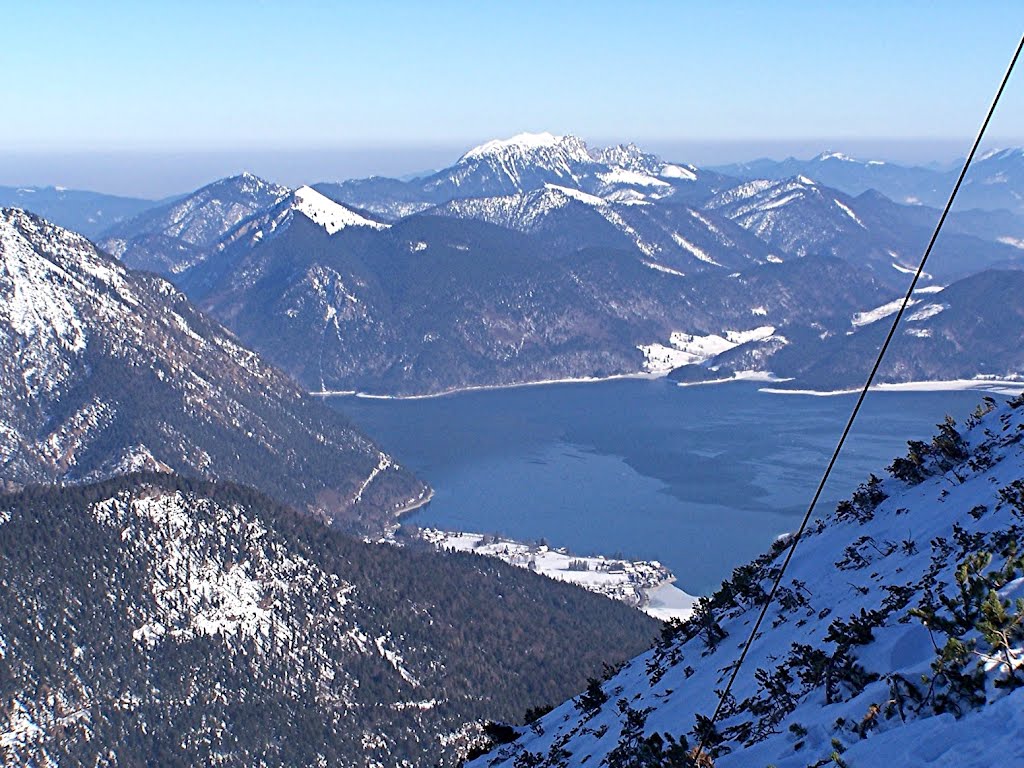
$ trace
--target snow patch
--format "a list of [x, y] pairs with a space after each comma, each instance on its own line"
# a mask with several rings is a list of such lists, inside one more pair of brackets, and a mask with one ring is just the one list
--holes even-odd
[[681, 277], [685, 277], [685, 273], [650, 261], [643, 261], [642, 263], [649, 268], [672, 275]]
[[833, 199], [834, 204], [838, 207], [859, 226], [863, 229], [867, 229], [863, 223], [857, 216], [854, 211], [837, 199]]
[[667, 164], [660, 170], [659, 174], [662, 178], [683, 179], [689, 181], [697, 181], [697, 176], [693, 171], [688, 168], [673, 164]]
[[552, 548], [543, 544], [530, 544], [501, 537], [475, 533], [448, 531], [427, 528], [419, 535], [440, 550], [470, 552], [500, 559], [514, 566], [526, 568], [549, 578], [575, 584], [588, 590], [633, 605], [658, 618], [688, 618], [697, 599], [674, 586], [674, 575], [659, 562], [608, 558], [602, 555], [579, 556], [561, 548]]
[[907, 321], [921, 321], [936, 316], [946, 309], [948, 305], [938, 304], [927, 304], [908, 316]]
[[[898, 312], [903, 303], [903, 299], [901, 298], [889, 302], [871, 310], [856, 313], [851, 320], [852, 325], [858, 327], [870, 324], [889, 316]], [[911, 299], [908, 303], [908, 308], [918, 303], [918, 301]]]
[[687, 240], [677, 232], [671, 232], [671, 238], [675, 243], [686, 250], [699, 260], [717, 267], [722, 267], [723, 265], [716, 261], [703, 250], [698, 247]]
[[333, 234], [345, 228], [355, 226], [380, 230], [388, 228], [388, 225], [370, 220], [358, 214], [344, 206], [330, 199], [308, 186], [302, 186], [293, 193], [293, 209], [302, 214], [325, 229], [329, 234]]
[[652, 373], [665, 373], [679, 367], [700, 363], [747, 342], [766, 340], [776, 332], [774, 326], [762, 326], [744, 331], [726, 330], [721, 334], [697, 335], [675, 332], [670, 335], [669, 346], [658, 343], [637, 346], [645, 358], [645, 369]]
[[598, 173], [597, 176], [602, 182], [608, 185], [614, 185], [618, 184], [639, 186], [666, 187], [672, 186], [669, 183], [655, 177], [640, 172], [619, 168], [615, 168], [610, 171], [602, 173]]

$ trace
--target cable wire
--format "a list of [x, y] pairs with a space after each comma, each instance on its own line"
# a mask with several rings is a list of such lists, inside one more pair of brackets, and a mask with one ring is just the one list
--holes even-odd
[[1001, 97], [1024, 47], [1024, 36], [1022, 36], [961, 170], [958, 178], [946, 203], [887, 335], [880, 349], [832, 455], [767, 597], [750, 634], [734, 667], [731, 675], [699, 744], [697, 754], [703, 753], [706, 743], [721, 713], [739, 672], [780, 587], [783, 577], [804, 534], [817, 504], [869, 390], [900, 322], [907, 308], [937, 239], [978, 149]]

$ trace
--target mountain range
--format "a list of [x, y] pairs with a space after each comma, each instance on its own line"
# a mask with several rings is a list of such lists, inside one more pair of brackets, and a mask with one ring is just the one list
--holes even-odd
[[97, 244], [130, 267], [168, 274], [175, 274], [202, 260], [207, 250], [238, 223], [276, 203], [288, 190], [247, 173], [219, 180], [190, 194], [150, 208], [136, 216], [105, 229]]
[[[791, 157], [781, 161], [765, 159], [716, 167], [714, 171], [736, 178], [780, 180], [800, 175], [809, 177], [822, 184], [839, 189], [850, 195], [858, 195], [873, 189], [898, 202], [910, 204], [920, 204], [940, 208], [944, 206], [960, 172], [963, 160], [956, 161], [951, 168], [939, 169], [932, 167], [907, 166], [878, 160], [860, 160], [840, 152], [826, 151], [808, 160], [801, 160]], [[957, 199], [957, 208], [961, 210], [981, 209], [1010, 211], [1019, 214], [1024, 213], [1024, 184], [1021, 173], [1024, 169], [1024, 151], [1020, 148], [1002, 148], [988, 151], [978, 156], [969, 170]]]
[[[745, 179], [662, 160], [629, 144], [597, 150], [576, 137], [538, 134], [485, 143], [443, 170], [409, 181], [374, 179], [287, 189], [245, 173], [121, 216], [117, 200], [59, 197], [60, 216], [95, 224], [101, 209], [119, 220], [90, 239], [20, 208], [0, 208], [0, 403], [0, 761], [13, 764], [454, 765], [472, 753], [476, 766], [665, 766], [923, 764], [1011, 764], [1020, 758], [1021, 621], [1024, 398], [985, 401], [960, 427], [948, 419], [930, 442], [910, 441], [907, 453], [810, 528], [718, 723], [707, 720], [791, 540], [787, 536], [700, 602], [691, 621], [664, 625], [659, 643], [647, 650], [658, 625], [627, 606], [477, 555], [424, 552], [388, 543], [402, 513], [430, 500], [430, 488], [308, 390], [410, 395], [550, 379], [665, 372], [682, 383], [756, 375], [790, 388], [840, 389], [862, 380], [938, 211], [869, 189], [846, 191], [803, 171]], [[1021, 376], [1021, 221], [1013, 207], [955, 214], [880, 373], [881, 381]], [[1011, 151], [986, 155], [971, 200], [1009, 200], [1020, 177]]]
[[98, 237], [101, 233], [122, 221], [132, 218], [155, 205], [154, 201], [138, 198], [124, 197], [83, 190], [75, 190], [52, 186], [46, 187], [30, 186], [26, 187], [0, 187], [0, 207], [9, 207], [29, 210], [54, 223], [92, 238]]
[[[577, 137], [540, 133], [491, 141], [469, 150], [451, 166], [413, 179], [365, 179], [288, 189], [246, 174], [224, 179], [118, 222], [98, 236], [99, 246], [133, 266], [160, 272], [258, 351], [312, 390], [407, 395], [543, 380], [663, 372], [678, 361], [680, 381], [708, 380], [746, 371], [795, 380], [796, 387], [851, 386], [855, 368], [837, 360], [861, 361], [876, 331], [850, 321], [901, 295], [939, 216], [926, 189], [948, 189], [950, 172], [860, 160], [832, 151], [806, 161], [762, 161], [712, 170], [663, 160], [630, 144], [594, 149]], [[1016, 270], [1021, 264], [1024, 222], [1012, 200], [1023, 177], [1019, 150], [1001, 150], [979, 157], [929, 261], [921, 286], [939, 290], [987, 270]], [[916, 358], [931, 355], [935, 365], [903, 365], [882, 370], [883, 381], [905, 381], [910, 374], [946, 379], [988, 374], [990, 369], [1011, 377], [1021, 373], [1007, 344], [955, 363], [932, 348], [939, 337], [919, 335]], [[987, 315], [996, 304], [977, 291], [965, 291], [950, 318]], [[679, 339], [711, 337], [746, 339], [709, 357]], [[970, 330], [951, 326], [944, 335], [954, 349], [969, 348]], [[823, 266], [822, 257], [836, 257], [851, 267]], [[817, 268], [794, 269], [792, 263], [810, 258]], [[774, 334], [748, 336], [761, 326], [774, 328]], [[1015, 329], [1004, 325], [1000, 339], [1011, 339]]]
[[[663, 160], [630, 145], [593, 150], [577, 137], [527, 134], [471, 148], [451, 167], [413, 180], [370, 179], [273, 192], [274, 201], [242, 221], [223, 217], [212, 187], [234, 200], [247, 190], [273, 188], [244, 176], [220, 182], [175, 203], [222, 235], [213, 242], [161, 267], [192, 299], [311, 390], [407, 395], [562, 378], [589, 378], [663, 371], [675, 361], [740, 370], [673, 345], [672, 338], [741, 335], [760, 327], [782, 328], [770, 340], [730, 354], [732, 358], [769, 344], [775, 351], [744, 364], [782, 379], [813, 371], [832, 347], [819, 343], [857, 330], [849, 320], [898, 296], [922, 254], [940, 212], [926, 206], [897, 203], [872, 189], [852, 195], [805, 176], [747, 181]], [[936, 246], [922, 284], [938, 289], [987, 269], [1015, 269], [1021, 264], [1024, 220], [1009, 211], [955, 211]], [[955, 379], [966, 370], [938, 366], [927, 375]], [[852, 167], [850, 159], [832, 156], [816, 159], [818, 165]], [[121, 230], [144, 232], [147, 215], [118, 226]], [[851, 375], [818, 376], [842, 387], [851, 384]], [[695, 369], [678, 372], [681, 379], [714, 378]], [[994, 368], [1015, 375], [1011, 353]]]

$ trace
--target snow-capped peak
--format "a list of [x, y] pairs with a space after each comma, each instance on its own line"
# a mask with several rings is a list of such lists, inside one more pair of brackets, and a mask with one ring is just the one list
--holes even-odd
[[649, 160], [654, 159], [652, 155], [645, 153], [633, 143], [626, 143], [598, 150], [592, 153], [595, 160], [611, 165], [620, 166], [626, 168], [632, 168], [645, 165]]
[[308, 186], [304, 185], [293, 192], [292, 208], [321, 226], [330, 234], [351, 226], [367, 227], [375, 229], [384, 229], [388, 225], [365, 218], [344, 206], [328, 198], [319, 192]]
[[531, 133], [524, 132], [507, 139], [492, 140], [471, 149], [463, 155], [462, 161], [479, 159], [510, 154], [527, 154], [540, 150], [557, 150], [566, 153], [571, 159], [581, 162], [588, 162], [590, 158], [586, 145], [580, 138], [571, 135], [559, 136], [549, 132]]
[[859, 162], [858, 160], [850, 156], [840, 152], [830, 151], [825, 151], [814, 158], [814, 162], [822, 162], [828, 160], [835, 160], [854, 163]]
[[507, 139], [499, 139], [491, 140], [475, 147], [466, 152], [462, 158], [466, 159], [475, 158], [498, 153], [507, 149], [512, 148], [529, 150], [544, 147], [553, 147], [564, 138], [548, 132], [532, 133], [524, 132]]

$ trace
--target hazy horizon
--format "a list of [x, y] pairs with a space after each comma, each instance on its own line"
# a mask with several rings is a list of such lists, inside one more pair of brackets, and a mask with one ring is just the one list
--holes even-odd
[[[507, 138], [513, 130], [502, 135], [434, 145], [375, 145], [288, 150], [264, 148], [161, 151], [121, 150], [50, 152], [44, 151], [0, 152], [0, 186], [44, 187], [53, 186], [125, 196], [158, 199], [187, 193], [213, 181], [247, 171], [288, 187], [371, 176], [406, 177], [450, 166], [469, 148], [492, 138]], [[630, 141], [669, 160], [707, 167], [765, 159], [783, 160], [790, 156], [806, 160], [824, 151], [840, 151], [856, 157], [910, 165], [951, 165], [963, 158], [973, 137], [959, 139], [862, 139], [844, 138], [748, 140], [646, 139], [619, 136], [588, 139], [589, 146], [603, 146]], [[1024, 145], [1024, 139], [995, 139], [985, 142], [988, 148]]]
[[[5, 118], [0, 123], [0, 185], [54, 185], [157, 198], [180, 193], [245, 169], [288, 185], [371, 175], [401, 176], [450, 164], [474, 144], [527, 131], [576, 134], [596, 144], [629, 140], [676, 161], [714, 165], [763, 157], [810, 156], [827, 149], [903, 163], [948, 162], [966, 153], [1024, 23], [1024, 4], [994, 0], [983, 14], [969, 14], [957, 3], [767, 4], [759, 3], [695, 4], [657, 1], [626, 8], [609, 0], [597, 0], [585, 9], [566, 2], [509, 6], [451, 1], [364, 6], [311, 0], [293, 14], [274, 4], [229, 0], [209, 4], [129, 5], [100, 0], [91, 4], [17, 4], [4, 11]], [[1024, 102], [1013, 82], [990, 129], [993, 136], [1021, 136]]]

